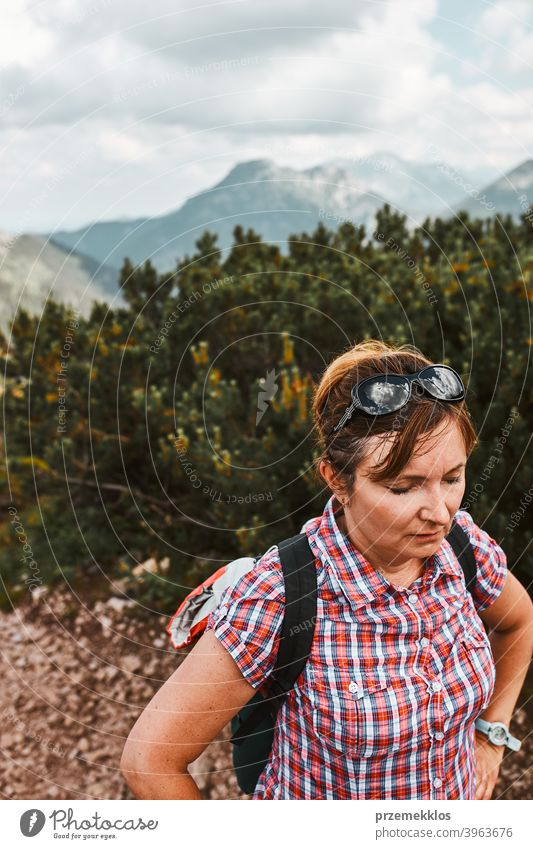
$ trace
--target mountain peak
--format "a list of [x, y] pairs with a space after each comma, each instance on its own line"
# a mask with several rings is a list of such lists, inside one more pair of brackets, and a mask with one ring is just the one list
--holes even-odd
[[495, 188], [498, 190], [508, 191], [511, 185], [515, 191], [524, 191], [525, 188], [531, 190], [533, 187], [533, 159], [527, 159], [503, 175], [490, 186], [489, 189]]
[[511, 170], [508, 174], [511, 174], [524, 171], [528, 171], [533, 170], [533, 159], [528, 159], [523, 162]]
[[230, 182], [250, 182], [259, 179], [264, 179], [270, 177], [279, 172], [280, 169], [273, 160], [266, 158], [250, 160], [240, 162], [233, 166], [225, 178], [221, 181], [220, 185]]

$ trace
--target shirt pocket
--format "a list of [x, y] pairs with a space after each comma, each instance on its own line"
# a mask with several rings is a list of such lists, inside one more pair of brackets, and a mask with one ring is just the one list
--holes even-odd
[[459, 673], [464, 681], [464, 688], [469, 701], [469, 714], [474, 718], [487, 707], [492, 696], [495, 684], [496, 673], [494, 660], [490, 643], [488, 636], [482, 625], [474, 621], [458, 638], [458, 655]]
[[363, 677], [360, 672], [348, 674], [344, 671], [339, 675], [338, 670], [335, 679], [327, 680], [323, 675], [315, 676], [309, 691], [311, 706], [311, 719], [314, 731], [324, 745], [347, 756], [364, 758], [390, 754], [409, 744], [408, 736], [401, 733], [401, 707], [398, 696], [386, 672], [375, 678]]

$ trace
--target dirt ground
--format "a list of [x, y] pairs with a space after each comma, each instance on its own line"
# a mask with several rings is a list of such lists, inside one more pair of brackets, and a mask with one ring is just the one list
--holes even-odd
[[[118, 769], [125, 738], [144, 706], [174, 670], [182, 656], [173, 650], [165, 630], [167, 617], [152, 616], [149, 625], [136, 614], [135, 606], [117, 597], [86, 606], [67, 591], [57, 591], [26, 602], [10, 613], [0, 613], [1, 652], [0, 731], [0, 796], [11, 799], [134, 799]], [[505, 755], [493, 799], [533, 799], [533, 676], [530, 670], [510, 728], [523, 742], [521, 751]], [[190, 768], [206, 799], [249, 799], [240, 792], [231, 768], [230, 725]]]

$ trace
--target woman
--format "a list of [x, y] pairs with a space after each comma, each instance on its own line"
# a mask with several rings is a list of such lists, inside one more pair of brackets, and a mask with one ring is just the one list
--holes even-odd
[[[322, 515], [309, 520], [302, 528], [316, 557], [318, 591], [315, 633], [310, 658], [278, 715], [272, 752], [252, 799], [490, 799], [506, 747], [495, 744], [473, 726], [477, 717], [509, 725], [533, 649], [533, 606], [524, 588], [508, 570], [504, 550], [459, 507], [465, 488], [465, 466], [477, 438], [465, 404], [462, 382], [453, 370], [426, 370], [415, 383], [397, 376], [417, 374], [431, 363], [413, 346], [392, 347], [374, 340], [356, 345], [329, 364], [316, 391], [312, 410], [321, 448], [316, 467], [332, 492]], [[273, 545], [223, 598], [209, 618], [208, 628], [182, 663], [151, 701], [128, 736], [120, 768], [139, 799], [202, 799], [188, 767], [265, 681], [274, 666], [284, 608], [284, 587], [277, 545]], [[471, 596], [450, 544], [445, 539], [454, 517], [468, 533], [477, 561], [477, 579]], [[361, 381], [379, 374], [383, 377], [361, 387]]]

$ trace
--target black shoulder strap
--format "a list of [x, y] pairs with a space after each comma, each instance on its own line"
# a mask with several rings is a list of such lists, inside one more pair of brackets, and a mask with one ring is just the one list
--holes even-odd
[[305, 532], [278, 543], [279, 553], [283, 571], [285, 587], [285, 610], [277, 658], [272, 674], [283, 694], [288, 693], [304, 668], [310, 652], [315, 630], [317, 603], [317, 582], [316, 561]]
[[476, 581], [477, 567], [474, 551], [468, 535], [454, 518], [450, 531], [446, 537], [451, 545], [459, 561], [464, 573], [466, 588], [472, 593]]
[[257, 706], [239, 725], [238, 734], [232, 737], [231, 741], [238, 744], [257, 727], [260, 722], [268, 716], [274, 717], [305, 666], [310, 653], [315, 629], [317, 605], [317, 583], [316, 562], [305, 532], [281, 541], [278, 546], [285, 584], [285, 598], [284, 613], [277, 656], [273, 670], [266, 683], [267, 696]]

